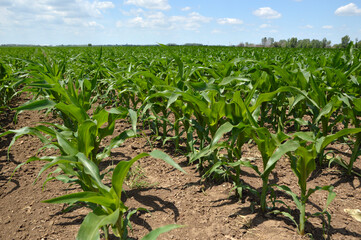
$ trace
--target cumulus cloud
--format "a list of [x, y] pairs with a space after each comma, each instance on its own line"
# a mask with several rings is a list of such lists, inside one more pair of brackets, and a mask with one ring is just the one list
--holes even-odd
[[210, 32], [213, 34], [221, 34], [222, 32], [222, 31], [218, 29], [214, 29]]
[[188, 6], [183, 8], [182, 7], [181, 11], [190, 11], [191, 9], [192, 8]]
[[172, 28], [178, 27], [183, 28], [186, 30], [198, 30], [202, 25], [203, 24], [208, 23], [213, 19], [209, 17], [206, 17], [196, 12], [191, 12], [193, 13], [190, 13], [186, 16], [171, 16], [169, 19], [170, 24], [171, 22]]
[[254, 11], [253, 10], [253, 14], [258, 17], [265, 19], [276, 19], [281, 17], [282, 15], [278, 12], [269, 7], [263, 7], [258, 9]]
[[172, 7], [168, 4], [168, 0], [126, 0], [125, 3], [125, 4], [134, 5], [145, 8], [149, 9], [164, 10], [168, 10]]
[[133, 27], [152, 29], [164, 29], [168, 30], [175, 29], [179, 29], [190, 30], [195, 31], [199, 29], [203, 24], [208, 23], [212, 20], [212, 18], [206, 17], [196, 12], [192, 12], [186, 15], [182, 16], [168, 16], [161, 12], [143, 12], [136, 16], [123, 22], [118, 21], [116, 25], [119, 27], [127, 26], [128, 27]]
[[94, 28], [95, 27], [104, 28], [104, 26], [100, 24], [95, 21], [92, 21], [84, 23], [84, 26], [89, 27], [93, 27]]
[[269, 24], [262, 24], [258, 27], [263, 28], [269, 28], [272, 26]]
[[9, 26], [14, 25], [29, 26], [36, 26], [40, 24], [62, 24], [72, 25], [81, 23], [82, 25], [94, 27], [94, 23], [88, 20], [94, 18], [98, 18], [102, 17], [102, 12], [108, 9], [115, 7], [113, 3], [109, 1], [98, 1], [76, 0], [77, 1], [69, 0], [45, 0], [41, 1], [25, 0], [15, 0], [10, 3], [5, 2], [6, 5], [0, 4], [0, 19], [2, 23]]
[[243, 24], [243, 21], [239, 19], [235, 18], [221, 18], [217, 20], [218, 23], [222, 25], [226, 24], [237, 25]]
[[331, 25], [325, 25], [321, 27], [324, 29], [332, 29], [334, 27]]
[[114, 2], [107, 1], [101, 2], [97, 2], [97, 1], [94, 3], [96, 8], [100, 9], [104, 9], [113, 8], [115, 7], [113, 3]]
[[339, 16], [352, 16], [361, 15], [361, 9], [357, 7], [357, 5], [353, 3], [351, 3], [344, 6], [342, 6], [337, 9], [336, 8], [335, 14]]
[[311, 25], [304, 25], [306, 26], [302, 26], [301, 28], [308, 29], [313, 29], [313, 26]]

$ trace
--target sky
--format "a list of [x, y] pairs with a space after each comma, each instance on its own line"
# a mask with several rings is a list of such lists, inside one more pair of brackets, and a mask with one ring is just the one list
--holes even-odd
[[340, 43], [343, 36], [349, 35], [352, 40], [361, 39], [361, 0], [233, 0], [111, 0], [107, 1], [97, 0], [0, 0], [0, 44], [30, 44], [49, 45], [86, 44], [90, 43], [94, 45], [119, 44], [142, 44], [173, 43], [177, 44], [196, 43], [211, 45], [236, 45], [240, 43], [251, 43], [260, 44], [263, 37], [272, 37], [277, 41], [294, 37], [301, 39], [305, 38], [321, 40], [326, 37], [333, 44]]

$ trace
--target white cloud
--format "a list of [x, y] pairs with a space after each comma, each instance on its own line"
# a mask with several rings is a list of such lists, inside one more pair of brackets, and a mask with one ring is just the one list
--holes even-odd
[[324, 29], [333, 29], [333, 26], [331, 25], [325, 25], [321, 27]]
[[302, 26], [301, 28], [308, 29], [313, 29], [313, 26], [311, 25], [304, 25], [306, 26]]
[[269, 28], [272, 26], [269, 24], [262, 24], [258, 27], [261, 28]]
[[119, 27], [123, 27], [124, 26], [136, 28], [136, 27], [140, 28], [155, 29], [164, 29], [168, 30], [175, 29], [181, 29], [195, 31], [199, 29], [203, 24], [208, 23], [213, 19], [208, 17], [203, 16], [196, 12], [190, 13], [184, 16], [168, 16], [161, 12], [144, 12], [126, 21], [125, 23], [118, 21], [116, 25]]
[[222, 33], [222, 31], [218, 29], [215, 29], [210, 32], [213, 34], [218, 34]]
[[191, 9], [192, 8], [188, 6], [183, 8], [182, 7], [181, 11], [190, 11]]
[[233, 18], [221, 18], [217, 20], [218, 23], [223, 25], [225, 24], [238, 25], [243, 24], [243, 21], [239, 19]]
[[172, 7], [168, 4], [168, 0], [126, 0], [125, 3], [125, 4], [136, 5], [136, 6], [145, 8], [150, 9], [164, 10], [168, 10]]
[[172, 25], [172, 27], [176, 27], [183, 28], [186, 30], [197, 30], [203, 25], [201, 24], [209, 23], [212, 19], [213, 18], [203, 16], [196, 12], [192, 12], [186, 16], [173, 16], [169, 18], [169, 20]]
[[0, 4], [0, 19], [3, 25], [12, 26], [35, 26], [53, 24], [58, 24], [75, 25], [74, 23], [90, 26], [93, 24], [88, 24], [90, 19], [102, 17], [102, 12], [107, 9], [115, 7], [113, 3], [109, 1], [99, 1], [77, 0], [76, 1], [70, 0], [45, 0], [41, 1], [25, 0], [15, 0], [6, 5]]
[[91, 22], [87, 22], [83, 25], [87, 27], [92, 27], [93, 28], [98, 27], [103, 29], [104, 27], [104, 26], [94, 21], [89, 21]]
[[167, 20], [166, 16], [161, 12], [157, 12], [155, 13], [148, 14], [145, 16], [138, 16], [129, 20], [128, 22], [131, 26], [143, 28], [164, 28], [168, 27]]
[[258, 9], [254, 11], [253, 10], [253, 14], [258, 17], [265, 19], [276, 19], [281, 17], [282, 15], [278, 12], [269, 7], [263, 7]]
[[361, 15], [361, 9], [357, 7], [357, 5], [353, 3], [351, 3], [344, 6], [342, 6], [337, 9], [336, 8], [335, 14], [339, 16], [352, 16]]
[[113, 3], [113, 2], [108, 1], [102, 2], [97, 2], [96, 0], [95, 5], [96, 7], [100, 9], [114, 8], [115, 7]]
[[144, 14], [145, 12], [146, 11], [140, 8], [137, 9], [132, 9], [129, 11], [120, 10], [123, 15], [126, 16], [137, 16], [141, 14]]

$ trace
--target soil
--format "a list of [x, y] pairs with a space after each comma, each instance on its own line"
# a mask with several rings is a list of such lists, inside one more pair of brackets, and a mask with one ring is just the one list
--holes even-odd
[[[328, 209], [332, 217], [330, 229], [324, 228], [322, 218], [310, 218], [306, 225], [306, 231], [310, 235], [302, 237], [298, 235], [296, 225], [287, 218], [280, 215], [262, 214], [254, 196], [246, 191], [240, 200], [235, 197], [232, 184], [228, 182], [204, 181], [194, 165], [189, 165], [185, 156], [176, 153], [171, 145], [162, 146], [154, 141], [152, 147], [166, 151], [188, 174], [178, 171], [161, 161], [150, 158], [143, 158], [132, 168], [135, 175], [125, 187], [125, 205], [132, 209], [143, 207], [149, 210], [149, 213], [140, 211], [131, 218], [132, 229], [128, 235], [133, 239], [140, 239], [151, 230], [164, 225], [176, 223], [186, 227], [173, 230], [160, 236], [159, 239], [271, 239], [307, 239], [311, 236], [315, 239], [361, 239], [361, 224], [345, 212], [344, 209], [361, 209], [361, 181], [359, 177], [345, 175], [341, 169], [335, 166], [328, 168], [317, 169], [309, 180], [308, 187], [332, 185], [337, 195]], [[9, 160], [7, 158], [7, 148], [13, 136], [0, 137], [0, 239], [75, 239], [81, 222], [89, 211], [86, 207], [78, 207], [67, 212], [62, 212], [67, 206], [60, 204], [47, 204], [40, 201], [68, 193], [78, 191], [76, 186], [69, 186], [57, 181], [48, 182], [43, 189], [44, 173], [35, 184], [34, 181], [43, 164], [42, 162], [33, 162], [23, 166], [10, 178], [16, 166], [35, 154], [42, 145], [34, 136], [25, 136], [17, 140], [10, 151]], [[102, 168], [108, 168], [119, 161], [128, 160], [143, 152], [151, 152], [151, 147], [145, 138], [128, 139], [122, 146], [113, 150], [111, 157], [102, 163]], [[0, 115], [1, 130], [16, 129], [26, 126], [34, 126], [38, 122], [45, 121], [56, 122], [60, 120], [41, 112], [24, 112], [19, 115], [17, 124], [11, 122], [14, 112], [9, 111]], [[279, 161], [274, 172], [270, 178], [270, 183], [289, 186], [294, 192], [299, 193], [297, 180], [290, 168], [288, 159], [284, 158]], [[312, 195], [308, 203], [307, 212], [312, 213], [322, 211], [327, 199], [327, 192], [319, 191]], [[243, 168], [242, 181], [260, 191], [261, 183], [260, 179], [251, 169]], [[298, 212], [291, 198], [282, 192], [276, 191], [277, 198], [289, 205], [293, 217], [298, 221]], [[256, 163], [262, 161], [256, 146], [250, 145], [244, 149], [245, 157], [252, 159]], [[340, 143], [331, 145], [335, 152], [347, 160], [350, 156], [350, 148]], [[116, 133], [130, 128], [130, 124], [121, 120], [117, 126]], [[354, 165], [354, 170], [360, 172], [361, 166], [360, 157]], [[277, 209], [288, 210], [280, 204], [276, 204]], [[27, 99], [17, 99], [16, 105]]]

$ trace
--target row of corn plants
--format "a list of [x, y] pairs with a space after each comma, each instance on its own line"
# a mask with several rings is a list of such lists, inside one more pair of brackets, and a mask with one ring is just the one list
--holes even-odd
[[[17, 139], [24, 135], [33, 135], [39, 138], [45, 146], [41, 148], [53, 148], [58, 154], [51, 156], [34, 156], [18, 166], [15, 170], [19, 169], [22, 165], [35, 161], [44, 161], [45, 163], [39, 172], [37, 179], [47, 170], [52, 169], [48, 174], [44, 183], [53, 180], [58, 180], [67, 184], [77, 184], [82, 191], [42, 201], [46, 203], [66, 203], [72, 207], [76, 204], [82, 203], [92, 210], [84, 219], [78, 232], [77, 239], [100, 239], [99, 229], [103, 229], [103, 237], [108, 240], [110, 227], [115, 236], [121, 239], [128, 239], [128, 228], [130, 224], [130, 217], [139, 210], [147, 210], [140, 208], [133, 210], [127, 208], [121, 200], [123, 189], [123, 183], [133, 163], [145, 156], [149, 156], [163, 160], [183, 172], [185, 171], [167, 155], [159, 150], [155, 150], [150, 153], [143, 153], [128, 161], [120, 161], [112, 170], [111, 181], [107, 183], [104, 178], [105, 174], [100, 172], [99, 166], [102, 161], [110, 155], [111, 150], [123, 143], [128, 138], [137, 136], [136, 124], [138, 115], [133, 110], [120, 106], [106, 110], [107, 102], [100, 102], [102, 91], [98, 89], [97, 79], [101, 77], [101, 66], [90, 66], [95, 70], [84, 72], [80, 70], [79, 75], [72, 77], [67, 77], [66, 66], [68, 59], [65, 57], [59, 61], [54, 61], [43, 54], [36, 60], [26, 60], [25, 72], [26, 76], [19, 80], [23, 86], [23, 91], [30, 92], [34, 95], [33, 100], [16, 108], [18, 114], [27, 110], [46, 110], [53, 113], [61, 119], [61, 125], [48, 122], [43, 122], [34, 127], [26, 127], [16, 130], [10, 130], [0, 135], [14, 134], [13, 140], [10, 144], [9, 151]], [[107, 146], [102, 145], [102, 141], [105, 137], [113, 135], [117, 120], [129, 117], [131, 122], [132, 128], [114, 137]], [[156, 239], [160, 234], [182, 226], [174, 224], [158, 228], [146, 235], [143, 239]]]

